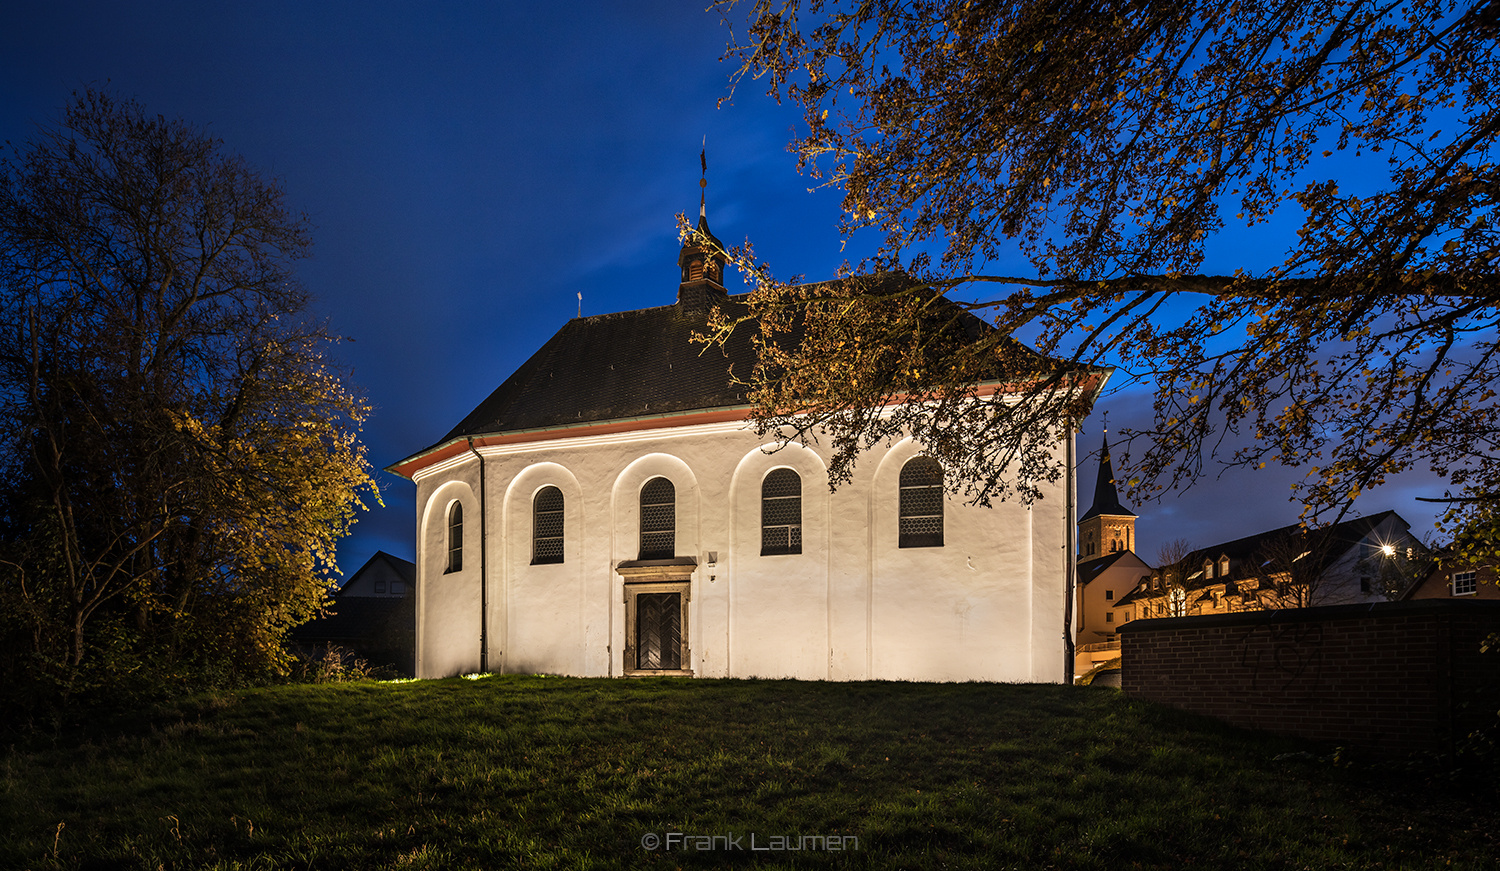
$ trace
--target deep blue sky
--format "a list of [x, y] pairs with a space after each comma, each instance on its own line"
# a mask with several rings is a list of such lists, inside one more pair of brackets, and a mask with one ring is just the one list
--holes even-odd
[[[585, 315], [671, 303], [676, 295], [675, 213], [697, 207], [700, 141], [708, 137], [710, 224], [727, 244], [750, 238], [780, 276], [831, 277], [841, 260], [836, 192], [812, 191], [785, 148], [797, 116], [747, 85], [721, 110], [731, 68], [719, 59], [726, 37], [717, 16], [683, 0], [547, 3], [87, 3], [56, 1], [9, 5], [0, 30], [0, 140], [25, 141], [38, 121], [55, 118], [73, 90], [91, 84], [140, 100], [149, 111], [202, 125], [258, 168], [283, 180], [290, 205], [308, 212], [315, 226], [315, 250], [299, 272], [336, 332], [355, 339], [341, 351], [376, 410], [364, 433], [373, 466], [383, 467], [435, 442], [575, 313], [581, 291]], [[1187, 493], [1137, 508], [1139, 552], [1150, 562], [1162, 541], [1183, 537], [1199, 547], [1296, 521], [1299, 508], [1286, 500], [1294, 469], [1206, 478]], [[352, 572], [378, 549], [413, 557], [413, 485], [381, 471], [385, 506], [368, 512], [341, 549], [341, 568]], [[1422, 534], [1432, 526], [1432, 511], [1411, 497], [1436, 494], [1428, 481], [1378, 489], [1359, 501], [1366, 514], [1394, 507]], [[1112, 424], [1144, 424], [1149, 411], [1147, 394], [1129, 389], [1105, 399]], [[1269, 259], [1228, 239], [1211, 272]], [[1084, 449], [1098, 450], [1100, 416], [1085, 423]], [[1085, 505], [1092, 494], [1092, 464], [1079, 477]]]

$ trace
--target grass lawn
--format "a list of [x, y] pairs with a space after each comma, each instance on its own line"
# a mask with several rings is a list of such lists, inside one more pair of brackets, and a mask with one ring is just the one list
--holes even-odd
[[[1016, 685], [580, 679], [500, 676], [470, 680], [287, 686], [201, 697], [173, 704], [132, 722], [75, 734], [25, 736], [5, 749], [0, 774], [0, 866], [23, 868], [694, 868], [698, 867], [979, 868], [1494, 868], [1499, 818], [1493, 801], [1480, 801], [1408, 764], [1335, 764], [1325, 749], [1242, 731], [1126, 698], [1114, 689]], [[757, 847], [794, 847], [797, 836], [853, 837], [856, 841], [804, 841], [802, 852]]]

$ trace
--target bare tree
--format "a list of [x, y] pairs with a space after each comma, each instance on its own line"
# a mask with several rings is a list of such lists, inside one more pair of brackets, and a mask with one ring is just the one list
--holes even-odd
[[1159, 547], [1156, 558], [1158, 568], [1179, 567], [1192, 554], [1193, 548], [1188, 540], [1181, 538], [1166, 541]]
[[[1137, 500], [1192, 482], [1209, 460], [1254, 468], [1276, 463], [1312, 469], [1296, 492], [1314, 516], [1340, 516], [1360, 494], [1407, 468], [1431, 466], [1455, 489], [1450, 524], [1500, 530], [1500, 411], [1493, 385], [1500, 382], [1500, 222], [1495, 215], [1500, 134], [1500, 2], [1424, 0], [1398, 5], [1342, 0], [1221, 4], [1126, 2], [1105, 7], [1038, 2], [721, 0], [716, 5], [733, 29], [728, 55], [776, 96], [801, 107], [805, 127], [791, 145], [805, 171], [844, 192], [843, 232], [880, 234], [885, 246], [836, 281], [812, 286], [779, 281], [748, 245], [733, 252], [754, 287], [749, 304], [764, 349], [751, 394], [761, 429], [792, 440], [826, 434], [837, 452], [830, 470], [837, 483], [862, 449], [899, 426], [932, 446], [973, 499], [1036, 495], [1032, 482], [1054, 473], [1040, 453], [1058, 424], [1079, 415], [1073, 369], [1020, 352], [1017, 336], [1067, 364], [1120, 364], [1155, 386], [1154, 423], [1125, 437], [1118, 463]], [[1286, 234], [1278, 266], [1201, 276], [1205, 247], [1230, 221]], [[983, 317], [994, 329], [966, 334], [954, 305]], [[1032, 263], [1017, 275], [994, 270], [1015, 248]], [[737, 324], [720, 317], [719, 338]], [[1009, 387], [987, 395], [983, 382]]]

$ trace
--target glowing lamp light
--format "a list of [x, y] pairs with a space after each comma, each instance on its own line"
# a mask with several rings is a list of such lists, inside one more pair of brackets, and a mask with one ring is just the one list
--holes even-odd
[[1393, 557], [1396, 552], [1395, 546], [1391, 544], [1382, 544], [1381, 549], [1382, 553], [1387, 557]]

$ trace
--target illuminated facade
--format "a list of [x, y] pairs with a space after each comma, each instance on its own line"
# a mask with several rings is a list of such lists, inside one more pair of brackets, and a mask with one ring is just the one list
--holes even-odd
[[[674, 305], [573, 319], [440, 442], [391, 467], [417, 486], [417, 675], [431, 677], [483, 671], [603, 676], [653, 675], [930, 680], [1059, 681], [1064, 673], [1064, 614], [1071, 474], [1047, 486], [1039, 503], [970, 507], [942, 491], [942, 472], [910, 438], [863, 454], [853, 480], [829, 493], [826, 455], [816, 444], [775, 448], [750, 428], [743, 384], [755, 361], [747, 329], [705, 354], [688, 340], [712, 304], [743, 311], [743, 300], [723, 291], [723, 259], [701, 214], [697, 239], [682, 248], [677, 301]], [[1054, 454], [1063, 466], [1069, 446], [1059, 442]]]

